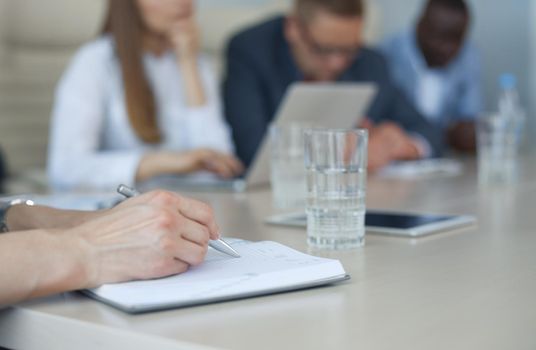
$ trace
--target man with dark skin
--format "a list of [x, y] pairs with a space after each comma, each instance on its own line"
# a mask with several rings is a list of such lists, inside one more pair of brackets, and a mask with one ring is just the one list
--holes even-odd
[[385, 46], [385, 52], [389, 60], [395, 79], [400, 86], [419, 108], [421, 112], [431, 120], [436, 122], [444, 131], [447, 142], [454, 150], [474, 152], [476, 146], [475, 127], [475, 119], [481, 111], [481, 100], [479, 62], [475, 49], [466, 39], [471, 20], [469, 9], [464, 0], [429, 0], [420, 17], [414, 32], [392, 38]]

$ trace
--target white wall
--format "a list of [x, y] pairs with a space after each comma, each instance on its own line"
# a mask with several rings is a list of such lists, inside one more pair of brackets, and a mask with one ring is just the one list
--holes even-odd
[[[527, 10], [528, 15], [529, 27], [529, 49], [530, 51], [528, 56], [529, 64], [529, 85], [528, 90], [529, 92], [528, 97], [530, 105], [530, 109], [532, 120], [532, 132], [531, 136], [536, 135], [536, 99], [532, 97], [536, 96], [536, 63], [536, 40], [536, 21], [533, 20], [536, 19], [536, 0], [530, 0], [530, 8], [528, 12]], [[532, 144], [535, 145], [536, 143], [536, 138], [533, 137]]]

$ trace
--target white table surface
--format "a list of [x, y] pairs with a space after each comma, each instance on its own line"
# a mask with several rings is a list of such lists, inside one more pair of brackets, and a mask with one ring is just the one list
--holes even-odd
[[[323, 256], [340, 259], [352, 279], [340, 285], [290, 293], [134, 316], [126, 314], [75, 293], [68, 293], [21, 304], [0, 312], [0, 346], [29, 349], [95, 348], [157, 349], [388, 349], [536, 349], [536, 163], [534, 157], [523, 160], [519, 183], [510, 187], [478, 188], [474, 161], [467, 161], [462, 176], [421, 179], [417, 181], [369, 179], [367, 205], [372, 208], [438, 213], [469, 214], [478, 217], [478, 225], [419, 239], [409, 239], [367, 235], [365, 248], [353, 251], [319, 253]], [[304, 230], [268, 226], [263, 223], [265, 217], [273, 213], [269, 191], [257, 191], [248, 194], [210, 193], [193, 194], [213, 205], [225, 235], [252, 240], [274, 240], [304, 252], [308, 251]]]

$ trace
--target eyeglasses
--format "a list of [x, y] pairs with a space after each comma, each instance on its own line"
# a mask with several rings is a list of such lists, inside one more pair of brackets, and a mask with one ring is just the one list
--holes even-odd
[[360, 49], [360, 45], [356, 45], [351, 47], [338, 47], [326, 45], [321, 44], [315, 41], [304, 24], [298, 22], [298, 27], [305, 42], [311, 52], [319, 57], [324, 58], [335, 56], [343, 57], [349, 59], [354, 58], [358, 53]]

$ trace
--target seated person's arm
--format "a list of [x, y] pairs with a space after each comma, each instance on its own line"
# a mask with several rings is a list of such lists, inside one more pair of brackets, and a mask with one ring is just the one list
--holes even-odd
[[108, 62], [111, 58], [93, 47], [87, 47], [80, 50], [75, 56], [59, 82], [56, 92], [51, 124], [48, 164], [48, 174], [53, 186], [57, 188], [66, 189], [81, 187], [99, 188], [106, 187], [114, 187], [118, 183], [133, 183], [135, 171], [141, 157], [140, 152], [127, 149], [119, 150], [101, 150], [101, 140], [106, 121], [106, 111], [110, 92], [106, 83], [110, 79]]
[[173, 27], [169, 35], [170, 40], [173, 46], [184, 82], [187, 105], [191, 107], [198, 107], [206, 104], [206, 95], [198, 65], [199, 51], [199, 32], [196, 21], [191, 17], [186, 19], [178, 21]]
[[481, 87], [481, 83], [480, 60], [476, 51], [470, 50], [468, 54], [468, 60], [464, 83], [457, 108], [457, 115], [452, 117], [455, 121], [448, 127], [446, 138], [449, 146], [456, 150], [464, 152], [474, 152], [476, 149], [476, 129], [475, 122], [482, 112], [483, 108], [483, 101]]
[[361, 126], [369, 129], [368, 158], [368, 167], [369, 171], [374, 172], [389, 164], [391, 162], [397, 160], [408, 160], [417, 159], [421, 157], [419, 146], [416, 139], [412, 138], [398, 125], [392, 122], [386, 122], [382, 123], [377, 126], [372, 126], [368, 121]]
[[[45, 229], [0, 234], [0, 286], [0, 305], [6, 305], [27, 299], [67, 291], [97, 287], [103, 284], [140, 279], [151, 279], [184, 272], [191, 265], [201, 264], [206, 254], [209, 240], [219, 238], [218, 228], [214, 220], [212, 210], [205, 204], [166, 192], [158, 191], [133, 198], [110, 210], [91, 214], [91, 220], [83, 213], [57, 211], [41, 207], [27, 208], [11, 208], [7, 214], [8, 227], [12, 229], [44, 224]], [[27, 217], [27, 224], [20, 226], [23, 219]], [[84, 222], [73, 227], [72, 224]]]
[[469, 120], [464, 121], [459, 121], [455, 122], [448, 127], [446, 136], [449, 146], [458, 151], [465, 152], [476, 152], [476, 128], [475, 121]]
[[393, 83], [386, 65], [383, 59], [378, 59], [374, 68], [380, 89], [377, 97], [369, 111], [371, 120], [369, 124], [370, 131], [369, 150], [369, 170], [373, 171], [377, 170], [393, 161], [400, 160], [409, 160], [439, 155], [442, 150], [442, 138], [441, 131], [425, 119], [416, 109], [407, 98]]
[[179, 153], [170, 151], [168, 152], [163, 151], [146, 153], [141, 159], [136, 172], [136, 181], [143, 181], [158, 175], [167, 174], [185, 174], [203, 170], [211, 172], [223, 178], [231, 178], [240, 174], [243, 172], [243, 167], [240, 161], [231, 155], [210, 149], [205, 148]]
[[[218, 151], [196, 150], [181, 152], [167, 152], [162, 155], [135, 150], [127, 147], [111, 149], [103, 149], [101, 140], [106, 127], [106, 115], [109, 106], [110, 92], [106, 84], [109, 79], [109, 57], [90, 47], [80, 51], [76, 56], [64, 75], [57, 90], [52, 122], [49, 153], [49, 176], [55, 188], [68, 189], [80, 187], [101, 188], [110, 188], [119, 183], [130, 183], [160, 174], [177, 174], [205, 170], [214, 172], [224, 177], [231, 177], [241, 172], [241, 166], [232, 156]], [[209, 132], [195, 137], [211, 138], [215, 134]], [[231, 149], [228, 134], [226, 140], [225, 151]], [[213, 120], [209, 119], [205, 123], [205, 129], [209, 129]], [[196, 104], [193, 100], [200, 96], [191, 96], [191, 105]]]
[[184, 80], [186, 99], [190, 116], [186, 127], [192, 143], [192, 150], [182, 153], [157, 151], [145, 154], [141, 159], [136, 172], [136, 181], [142, 181], [161, 174], [181, 174], [204, 170], [212, 172], [224, 178], [231, 178], [243, 172], [243, 167], [237, 159], [232, 156], [233, 148], [229, 132], [221, 114], [221, 105], [219, 93], [209, 64], [199, 57], [199, 41], [197, 28], [193, 21], [189, 20], [178, 24], [174, 32], [170, 34], [178, 60], [178, 65]]
[[437, 156], [441, 154], [443, 150], [443, 137], [439, 128], [435, 126], [419, 113], [402, 92], [398, 88], [394, 88], [394, 99], [391, 111], [398, 125], [404, 130], [407, 137], [411, 139], [418, 153], [413, 157], [409, 154], [399, 154], [400, 160], [422, 158], [426, 157]]

